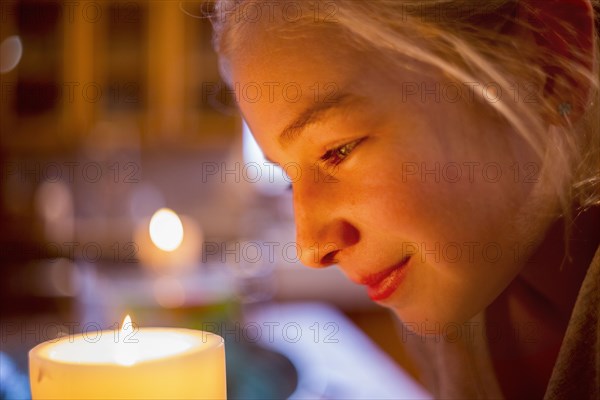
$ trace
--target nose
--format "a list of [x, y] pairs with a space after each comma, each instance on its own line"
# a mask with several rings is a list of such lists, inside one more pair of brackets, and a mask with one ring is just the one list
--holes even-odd
[[300, 260], [304, 265], [314, 268], [321, 268], [329, 266], [338, 262], [340, 257], [344, 254], [345, 250], [359, 242], [360, 238], [360, 232], [344, 215], [344, 199], [339, 193], [331, 196], [327, 189], [316, 185], [305, 186], [297, 185], [294, 189], [294, 211], [296, 227], [296, 237]]

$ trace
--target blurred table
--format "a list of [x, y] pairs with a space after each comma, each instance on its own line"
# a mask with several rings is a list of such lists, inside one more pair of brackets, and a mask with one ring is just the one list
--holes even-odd
[[274, 303], [257, 306], [247, 310], [245, 317], [246, 336], [255, 338], [261, 345], [281, 353], [290, 359], [298, 371], [298, 384], [296, 390], [289, 399], [431, 399], [430, 395], [407, 373], [400, 368], [339, 310], [325, 303], [303, 302], [301, 303]]

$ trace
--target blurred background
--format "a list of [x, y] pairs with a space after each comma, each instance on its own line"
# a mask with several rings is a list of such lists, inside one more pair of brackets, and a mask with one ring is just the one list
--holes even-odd
[[[229, 398], [398, 398], [400, 389], [410, 393], [412, 370], [404, 352], [393, 315], [370, 302], [363, 289], [349, 282], [335, 267], [317, 271], [301, 266], [296, 253], [291, 199], [284, 172], [266, 163], [235, 108], [235, 96], [221, 81], [211, 41], [211, 24], [205, 16], [212, 9], [211, 1], [96, 1], [0, 1], [0, 223], [0, 329], [0, 398], [28, 398], [27, 353], [35, 344], [67, 334], [118, 326], [128, 312], [139, 326], [175, 326], [211, 330], [226, 339]], [[244, 327], [266, 327], [269, 323], [296, 324], [305, 340], [296, 341], [275, 329], [275, 341], [249, 334]]]

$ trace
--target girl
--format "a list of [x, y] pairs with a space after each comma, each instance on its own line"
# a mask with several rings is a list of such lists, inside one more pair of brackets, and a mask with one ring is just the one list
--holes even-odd
[[600, 385], [600, 303], [599, 200], [598, 51], [594, 4], [588, 0], [494, 0], [485, 2], [429, 0], [218, 1], [212, 15], [222, 74], [236, 94], [240, 110], [268, 159], [284, 167], [295, 166], [295, 178], [291, 176], [298, 244], [304, 265], [319, 268], [337, 264], [351, 280], [366, 286], [371, 299], [395, 311], [402, 323], [402, 337], [420, 365], [421, 379], [437, 398], [598, 398]]

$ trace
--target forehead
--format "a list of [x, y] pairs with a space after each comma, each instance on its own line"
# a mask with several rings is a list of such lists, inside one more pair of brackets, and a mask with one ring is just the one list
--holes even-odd
[[[243, 40], [229, 58], [231, 83], [242, 114], [262, 148], [269, 154], [276, 154], [276, 138], [300, 115], [308, 109], [338, 101], [348, 96], [364, 99], [362, 105], [370, 104], [380, 112], [391, 107], [393, 114], [410, 105], [398, 101], [403, 82], [418, 82], [423, 80], [423, 71], [430, 77], [440, 76], [431, 70], [406, 59], [396, 65], [373, 49], [369, 50], [349, 44], [351, 39], [343, 36], [335, 26], [326, 29], [307, 26], [302, 32], [291, 34], [286, 30], [280, 35], [273, 26], [253, 26], [245, 32]], [[408, 65], [408, 69], [399, 66]]]
[[353, 56], [329, 35], [322, 31], [310, 31], [294, 37], [279, 37], [271, 30], [252, 29], [244, 42], [230, 58], [231, 85], [235, 93], [242, 113], [251, 127], [267, 126], [274, 131], [281, 131], [285, 123], [301, 109], [326, 102], [335, 101], [341, 92], [356, 84], [358, 72], [365, 69], [360, 59]]

